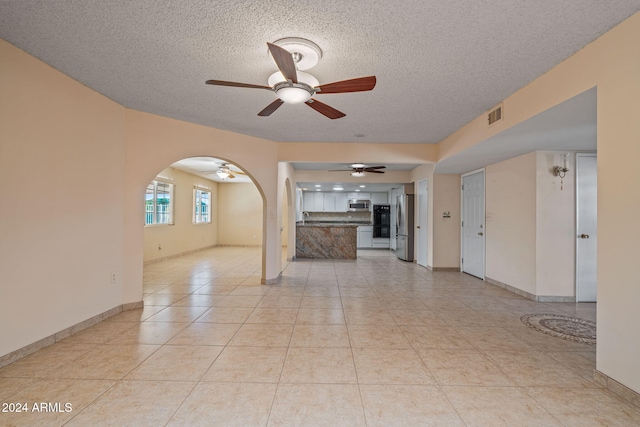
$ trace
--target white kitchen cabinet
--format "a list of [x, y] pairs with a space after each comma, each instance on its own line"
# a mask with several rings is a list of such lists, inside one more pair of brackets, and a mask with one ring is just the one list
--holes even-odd
[[359, 226], [357, 230], [357, 248], [373, 248], [373, 226]]
[[299, 188], [297, 188], [296, 191], [296, 221], [300, 221], [304, 220], [304, 216], [302, 212], [304, 211], [304, 195], [303, 191]]
[[323, 197], [324, 203], [323, 210], [326, 212], [347, 212], [347, 194], [340, 192], [325, 192]]
[[322, 192], [304, 192], [303, 198], [304, 204], [304, 211], [315, 212], [320, 212], [324, 210], [324, 198]]
[[323, 195], [323, 211], [328, 212], [335, 212], [336, 210], [335, 194], [331, 192], [324, 192]]
[[315, 212], [347, 212], [347, 193], [337, 192], [303, 192], [304, 211]]
[[371, 193], [371, 205], [384, 205], [388, 204], [388, 197], [387, 193], [383, 193], [382, 192], [378, 193]]
[[315, 203], [315, 207], [316, 211], [323, 211], [324, 209], [324, 198], [322, 192], [316, 192], [315, 194], [314, 192]]
[[336, 192], [338, 193], [335, 193], [335, 211], [338, 212], [346, 212], [348, 207], [347, 204], [347, 193], [340, 192]]
[[375, 248], [383, 248], [387, 249], [390, 248], [390, 238], [373, 238], [373, 242], [372, 247]]
[[369, 200], [371, 199], [371, 193], [359, 192], [348, 192], [350, 193], [346, 193], [348, 199], [352, 199]]
[[312, 206], [312, 204], [315, 209], [315, 200], [313, 197], [313, 193], [307, 192], [303, 192], [303, 211], [310, 211]]

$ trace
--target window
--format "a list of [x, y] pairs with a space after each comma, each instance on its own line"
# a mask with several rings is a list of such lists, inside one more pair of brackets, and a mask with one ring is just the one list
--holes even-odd
[[146, 189], [145, 202], [145, 225], [162, 224], [173, 224], [173, 193], [174, 185], [168, 182], [153, 180]]
[[198, 187], [194, 187], [194, 207], [193, 222], [197, 224], [200, 223], [211, 223], [211, 190], [205, 189]]

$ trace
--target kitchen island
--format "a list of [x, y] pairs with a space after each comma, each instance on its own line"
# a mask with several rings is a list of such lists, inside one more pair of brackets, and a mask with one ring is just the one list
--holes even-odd
[[296, 258], [303, 258], [332, 259], [357, 259], [357, 230], [358, 224], [348, 223], [304, 222], [298, 222], [296, 225]]

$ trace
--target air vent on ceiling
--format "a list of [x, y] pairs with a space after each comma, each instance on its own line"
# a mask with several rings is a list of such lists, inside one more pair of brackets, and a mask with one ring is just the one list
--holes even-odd
[[502, 120], [503, 118], [502, 109], [502, 105], [499, 106], [488, 113], [488, 122], [489, 126], [490, 126], [497, 122]]

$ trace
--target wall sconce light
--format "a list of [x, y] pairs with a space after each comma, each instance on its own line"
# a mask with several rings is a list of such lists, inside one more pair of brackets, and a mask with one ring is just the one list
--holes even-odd
[[569, 155], [569, 153], [565, 153], [562, 157], [562, 165], [557, 165], [552, 168], [552, 172], [554, 176], [562, 178], [561, 179], [561, 191], [563, 188], [563, 179], [569, 170], [567, 167], [567, 158]]

